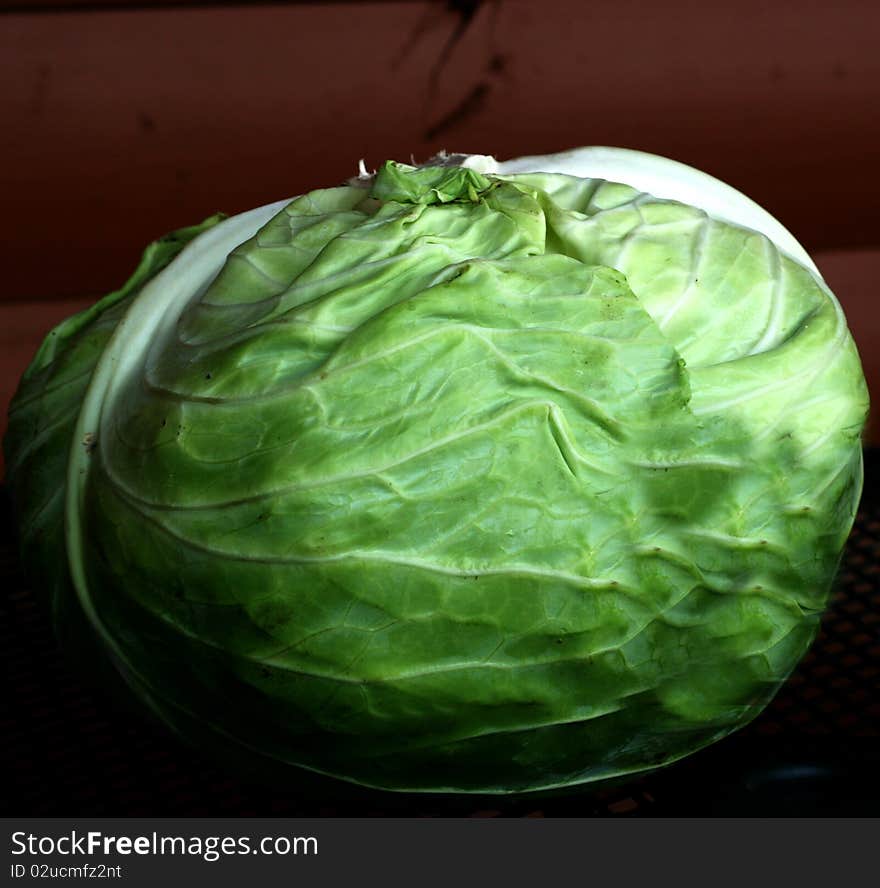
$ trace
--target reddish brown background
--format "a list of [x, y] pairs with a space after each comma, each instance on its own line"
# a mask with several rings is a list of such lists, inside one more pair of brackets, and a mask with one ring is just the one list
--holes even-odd
[[809, 0], [670, 0], [661, 4], [632, 0], [498, 0], [494, 2], [349, 2], [240, 4], [68, 2], [0, 4], [0, 270], [0, 412], [40, 337], [56, 320], [124, 280], [148, 240], [221, 209], [232, 213], [352, 175], [361, 157], [372, 167], [387, 157], [423, 159], [442, 148], [508, 156], [549, 152], [586, 144], [620, 145], [663, 154], [702, 168], [740, 188], [780, 218], [810, 250], [843, 303], [862, 354], [875, 400], [880, 394], [880, 315], [873, 304], [880, 273], [880, 4], [870, 0], [817, 3]]

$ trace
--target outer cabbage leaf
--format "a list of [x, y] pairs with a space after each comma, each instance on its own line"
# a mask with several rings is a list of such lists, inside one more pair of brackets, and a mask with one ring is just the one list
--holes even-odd
[[64, 507], [68, 458], [74, 428], [93, 369], [130, 303], [152, 277], [169, 264], [185, 245], [225, 217], [216, 214], [199, 224], [174, 231], [147, 246], [135, 271], [123, 286], [100, 299], [95, 304], [63, 321], [51, 330], [23, 375], [9, 408], [7, 432], [3, 441], [7, 480], [18, 525], [23, 563], [33, 585], [47, 595], [58, 632], [71, 640], [84, 630], [69, 582], [64, 536]]

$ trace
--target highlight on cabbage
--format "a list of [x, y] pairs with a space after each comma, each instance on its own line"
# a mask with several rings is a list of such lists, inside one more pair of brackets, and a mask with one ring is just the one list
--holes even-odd
[[25, 567], [48, 595], [60, 634], [109, 658], [135, 695], [184, 736], [372, 787], [397, 790], [504, 793], [563, 787], [641, 771], [681, 758], [747, 724], [768, 702], [814, 639], [860, 496], [867, 393], [860, 362], [840, 307], [799, 243], [769, 214], [727, 185], [673, 161], [618, 149], [597, 148], [499, 163], [485, 156], [448, 156], [419, 167], [387, 161], [376, 174], [175, 233], [151, 246], [130, 282], [51, 332], [25, 374], [10, 410], [5, 448]]

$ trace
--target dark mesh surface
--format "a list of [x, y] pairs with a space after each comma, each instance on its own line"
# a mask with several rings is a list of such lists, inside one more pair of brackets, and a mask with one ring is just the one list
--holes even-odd
[[95, 688], [83, 684], [56, 646], [46, 618], [19, 572], [7, 499], [3, 497], [0, 533], [0, 572], [3, 580], [2, 643], [8, 666], [7, 704], [0, 725], [8, 768], [6, 815], [213, 816], [431, 816], [846, 815], [880, 815], [880, 454], [871, 451], [866, 458], [866, 482], [861, 509], [842, 564], [837, 590], [814, 647], [766, 711], [747, 728], [682, 762], [624, 785], [560, 796], [510, 800], [470, 797], [457, 799], [379, 794], [353, 798], [309, 797], [244, 778], [200, 757], [161, 728], [119, 708]]

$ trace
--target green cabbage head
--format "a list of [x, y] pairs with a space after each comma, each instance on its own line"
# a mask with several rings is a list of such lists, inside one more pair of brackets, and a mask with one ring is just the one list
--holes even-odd
[[[588, 153], [497, 163], [486, 157], [443, 158], [421, 168], [388, 161], [372, 176], [178, 232], [151, 246], [130, 283], [52, 331], [26, 372], [11, 407], [5, 449], [26, 568], [48, 596], [60, 634], [103, 652], [137, 696], [182, 734], [362, 785], [396, 790], [506, 793], [564, 787], [649, 769], [673, 761], [730, 733], [761, 712], [815, 636], [862, 488], [861, 445], [868, 396], [858, 356], [839, 305], [797, 242], [757, 205], [694, 170], [631, 152]], [[601, 177], [603, 156], [623, 182]]]

